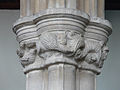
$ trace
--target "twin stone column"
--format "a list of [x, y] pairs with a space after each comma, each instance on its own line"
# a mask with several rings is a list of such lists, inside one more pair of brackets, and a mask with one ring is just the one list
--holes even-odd
[[[103, 66], [104, 61], [107, 57], [109, 50], [106, 44], [107, 44], [108, 38], [112, 31], [112, 29], [111, 25], [108, 21], [104, 19], [103, 13], [97, 12], [101, 9], [97, 10], [87, 11], [92, 9], [90, 8], [96, 9], [92, 7], [87, 7], [85, 3], [81, 0], [65, 0], [63, 3], [62, 0], [48, 0], [49, 2], [45, 1], [48, 3], [42, 2], [45, 0], [35, 0], [41, 2], [36, 4], [33, 0], [32, 5], [29, 0], [25, 0], [26, 2], [23, 6], [22, 0], [21, 1], [21, 19], [17, 20], [13, 27], [13, 31], [17, 36], [17, 40], [19, 43], [20, 48], [16, 51], [20, 59], [20, 61], [23, 67], [24, 72], [26, 76], [26, 90], [96, 90], [96, 75], [99, 75], [101, 73], [101, 69]], [[91, 6], [91, 4], [96, 7], [96, 3], [91, 3], [92, 2], [97, 1], [95, 0], [88, 0]], [[35, 13], [31, 15], [32, 14], [27, 14], [26, 15], [25, 10], [28, 12], [34, 12], [37, 10], [39, 11]], [[31, 5], [35, 9], [30, 9]], [[44, 5], [46, 5], [44, 9], [40, 10], [42, 9]], [[80, 8], [81, 9], [77, 8], [78, 4]], [[83, 8], [87, 8], [88, 9], [83, 9]], [[81, 2], [80, 4], [77, 2]], [[90, 13], [88, 12], [92, 12], [92, 14]], [[25, 6], [28, 5], [30, 6]], [[23, 8], [26, 7], [28, 8]]]

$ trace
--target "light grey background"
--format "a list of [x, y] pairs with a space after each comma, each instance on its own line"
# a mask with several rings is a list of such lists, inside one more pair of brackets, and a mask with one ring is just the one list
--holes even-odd
[[[18, 44], [15, 38], [15, 36], [13, 32], [12, 31], [12, 25], [19, 17], [19, 11], [13, 10], [12, 11], [6, 10], [4, 11], [0, 10], [0, 90], [25, 90], [25, 76], [22, 71], [22, 67], [19, 62], [19, 60], [16, 54], [16, 50], [18, 46]], [[119, 58], [120, 54], [120, 22], [120, 11], [106, 11], [106, 18], [112, 22], [113, 28], [113, 33], [110, 38], [109, 43], [110, 52], [106, 61], [104, 65], [104, 67], [102, 71], [102, 74], [98, 76], [97, 81], [97, 90], [120, 90], [120, 62]]]

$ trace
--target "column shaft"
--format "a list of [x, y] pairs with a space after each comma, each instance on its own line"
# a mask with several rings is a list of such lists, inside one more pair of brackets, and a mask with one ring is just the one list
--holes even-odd
[[70, 65], [58, 64], [60, 65], [55, 65], [49, 66], [48, 70], [49, 80], [49, 85], [48, 90], [74, 90], [76, 89], [75, 85], [76, 85], [75, 81], [76, 83], [75, 76], [76, 76], [75, 73], [76, 73], [75, 70], [76, 72], [75, 66]]
[[20, 17], [25, 17], [26, 15], [27, 10], [25, 9], [27, 8], [26, 5], [27, 4], [26, 0], [20, 0]]
[[79, 73], [80, 77], [80, 90], [96, 90], [96, 76], [93, 72], [85, 70], [80, 70], [80, 75]]
[[85, 0], [77, 0], [77, 9], [78, 9], [84, 12], [85, 10]]
[[26, 74], [26, 90], [49, 90], [47, 89], [48, 85], [48, 74], [47, 70], [35, 70], [37, 71], [32, 71]]
[[97, 9], [98, 13], [98, 17], [100, 17], [104, 19], [105, 14], [104, 16], [105, 11], [104, 13], [105, 5], [105, 0], [98, 0], [98, 8], [97, 6], [98, 10]]
[[37, 71], [33, 71], [26, 74], [26, 90], [41, 90], [39, 89], [44, 90], [43, 88], [44, 82], [44, 75], [43, 77], [44, 73], [43, 75], [43, 70], [39, 70]]

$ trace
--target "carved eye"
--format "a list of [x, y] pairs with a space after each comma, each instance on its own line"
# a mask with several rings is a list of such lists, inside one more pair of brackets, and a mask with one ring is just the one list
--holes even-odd
[[37, 45], [34, 43], [29, 43], [25, 46], [28, 46], [26, 47], [30, 49], [35, 47]]
[[106, 53], [109, 53], [109, 50], [108, 49], [104, 51], [108, 52]]
[[[25, 44], [23, 43], [21, 43], [20, 46], [21, 49], [25, 49]], [[18, 49], [18, 51], [19, 51], [19, 50]]]
[[17, 55], [21, 58], [22, 58], [24, 54], [23, 51], [19, 50], [17, 50]]
[[106, 45], [103, 49], [103, 52], [105, 52], [109, 53], [109, 50], [107, 46]]

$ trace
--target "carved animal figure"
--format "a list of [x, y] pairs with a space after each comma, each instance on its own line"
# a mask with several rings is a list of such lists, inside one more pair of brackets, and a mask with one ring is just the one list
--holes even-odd
[[36, 47], [36, 43], [34, 42], [30, 43], [25, 44], [25, 43], [20, 45], [20, 50], [17, 50], [17, 53], [20, 59], [20, 61], [23, 66], [24, 67], [30, 64], [34, 63], [37, 51]]
[[84, 42], [83, 38], [80, 34], [70, 31], [63, 31], [61, 32], [56, 31], [52, 32], [44, 32], [41, 34], [39, 42], [37, 44], [37, 50], [40, 56], [40, 53], [51, 51], [56, 51], [61, 52], [67, 55], [68, 56], [72, 56], [76, 53], [77, 49], [79, 49], [84, 46]]
[[101, 51], [103, 46], [103, 42], [99, 42], [91, 40], [85, 40], [85, 47], [83, 51], [83, 56], [85, 59], [85, 61], [91, 64], [91, 63], [95, 63], [97, 65], [99, 62], [101, 58], [101, 55], [102, 51]]
[[105, 60], [107, 59], [107, 54], [108, 56], [109, 50], [108, 48], [105, 44], [102, 49], [102, 53], [101, 58], [99, 62], [99, 68], [102, 68]]

